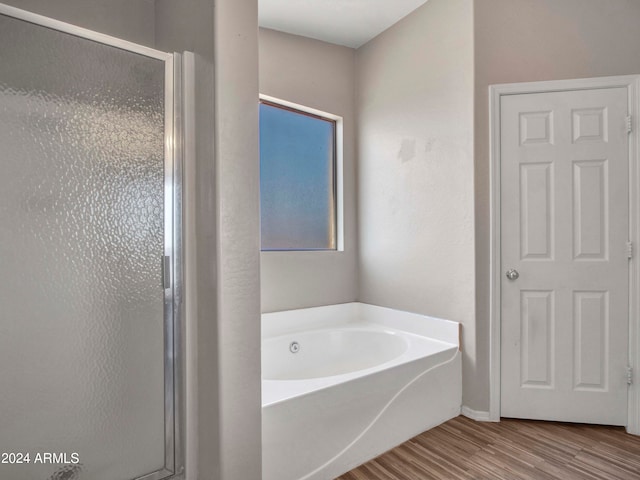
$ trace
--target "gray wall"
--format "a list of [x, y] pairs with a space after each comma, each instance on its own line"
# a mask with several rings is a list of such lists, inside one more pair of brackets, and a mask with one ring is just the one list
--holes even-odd
[[354, 94], [355, 70], [355, 57], [353, 49], [266, 29], [260, 29], [260, 93], [275, 97], [343, 117], [344, 125], [344, 252], [262, 252], [261, 259], [262, 312], [267, 312], [355, 301], [357, 296], [356, 241], [355, 118]]
[[192, 133], [194, 150], [185, 169], [186, 184], [185, 235], [186, 262], [185, 277], [187, 319], [192, 350], [189, 354], [190, 368], [196, 371], [188, 378], [187, 410], [188, 420], [186, 454], [187, 477], [220, 479], [220, 411], [219, 390], [220, 374], [217, 368], [219, 355], [217, 319], [217, 294], [216, 223], [214, 141], [211, 133], [214, 129], [214, 37], [213, 33], [214, 9], [212, 0], [189, 0], [178, 2], [171, 0], [157, 0], [155, 15], [157, 48], [166, 51], [190, 51], [196, 53], [194, 101], [200, 107], [195, 110], [195, 129]]
[[476, 388], [474, 231], [473, 212], [473, 7], [471, 0], [430, 0], [426, 4], [362, 47], [356, 52], [358, 127], [358, 198], [360, 253], [359, 274], [360, 278], [359, 301], [452, 319], [463, 323], [463, 382], [465, 399]]
[[475, 2], [474, 20], [475, 38], [475, 141], [476, 268], [477, 334], [478, 365], [475, 374], [479, 377], [473, 389], [465, 392], [466, 403], [473, 409], [484, 411], [489, 410], [489, 233], [490, 227], [489, 192], [489, 135], [488, 86], [492, 84], [628, 74], [640, 74], [640, 2], [632, 0], [482, 0]]
[[215, 129], [217, 232], [217, 264], [219, 393], [220, 457], [221, 480], [257, 480], [261, 478], [261, 378], [259, 216], [258, 74], [258, 0], [216, 0], [214, 13], [215, 97]]

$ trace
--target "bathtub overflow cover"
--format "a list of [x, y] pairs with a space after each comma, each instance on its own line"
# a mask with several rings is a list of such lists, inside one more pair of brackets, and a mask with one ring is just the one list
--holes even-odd
[[290, 344], [289, 348], [292, 354], [293, 353], [298, 353], [300, 349], [300, 346], [298, 342], [294, 341]]

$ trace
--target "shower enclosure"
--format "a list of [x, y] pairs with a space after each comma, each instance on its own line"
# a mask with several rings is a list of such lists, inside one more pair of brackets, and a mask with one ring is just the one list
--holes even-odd
[[156, 480], [182, 476], [180, 327], [181, 263], [181, 169], [175, 153], [179, 139], [176, 116], [179, 57], [125, 42], [0, 4], [0, 479], [5, 480]]

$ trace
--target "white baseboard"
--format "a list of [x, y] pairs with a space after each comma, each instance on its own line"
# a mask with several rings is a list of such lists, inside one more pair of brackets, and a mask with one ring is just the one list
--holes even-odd
[[474, 410], [466, 406], [462, 406], [461, 410], [461, 414], [467, 417], [476, 421], [483, 422], [488, 422], [492, 421], [490, 417], [490, 413], [487, 411], [480, 411]]

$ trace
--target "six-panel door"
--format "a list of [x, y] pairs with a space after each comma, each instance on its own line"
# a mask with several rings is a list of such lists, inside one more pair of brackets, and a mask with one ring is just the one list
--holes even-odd
[[[628, 135], [626, 130], [627, 92], [623, 87], [503, 96], [501, 102], [501, 189], [502, 305], [501, 416], [511, 417], [622, 425], [626, 424], [627, 404], [626, 368], [628, 349], [628, 262], [626, 245], [628, 238]], [[510, 279], [504, 274], [510, 269], [518, 271], [518, 279]]]

